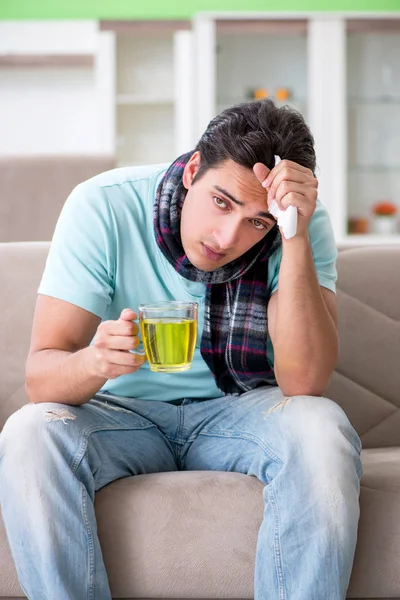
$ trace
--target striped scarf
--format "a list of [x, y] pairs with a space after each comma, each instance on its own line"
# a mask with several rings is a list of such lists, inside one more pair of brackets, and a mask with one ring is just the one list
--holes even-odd
[[241, 393], [263, 385], [276, 385], [274, 371], [267, 359], [268, 330], [267, 323], [267, 306], [268, 300], [267, 287], [268, 259], [281, 243], [281, 236], [276, 226], [265, 237], [242, 256], [212, 272], [201, 271], [191, 264], [185, 254], [180, 238], [180, 219], [182, 206], [186, 195], [186, 190], [182, 181], [183, 169], [193, 153], [190, 152], [178, 158], [167, 170], [158, 188], [154, 206], [154, 225], [157, 244], [166, 258], [181, 276], [189, 280], [204, 283], [206, 287], [205, 315], [203, 333], [201, 341], [201, 354], [214, 376], [218, 387], [226, 394]]

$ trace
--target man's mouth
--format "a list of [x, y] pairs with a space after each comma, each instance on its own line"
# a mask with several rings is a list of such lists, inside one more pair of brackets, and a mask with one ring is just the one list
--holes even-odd
[[218, 252], [211, 247], [206, 245], [207, 244], [202, 243], [202, 247], [203, 255], [207, 258], [215, 262], [220, 260], [226, 256], [226, 254]]

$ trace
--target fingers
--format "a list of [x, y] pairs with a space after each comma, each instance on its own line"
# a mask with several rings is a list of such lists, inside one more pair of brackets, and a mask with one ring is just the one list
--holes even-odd
[[[284, 159], [276, 166], [270, 171], [264, 183], [264, 187], [269, 188], [273, 185], [275, 178], [279, 175], [285, 174], [284, 179], [296, 181], [301, 181], [310, 180], [315, 178], [311, 170], [297, 163]], [[304, 179], [299, 179], [301, 173]]]
[[143, 364], [146, 360], [146, 356], [127, 352], [123, 352], [116, 350], [103, 350], [98, 356], [98, 371], [102, 377], [109, 379], [114, 379], [122, 375], [127, 375], [136, 372]]
[[[275, 175], [268, 189], [268, 203], [272, 202], [273, 199], [277, 199], [278, 205], [280, 200], [289, 190], [294, 191], [298, 190], [301, 193], [305, 195], [309, 192], [316, 191], [318, 187], [318, 181], [311, 175], [295, 169], [283, 169]], [[311, 196], [315, 195], [311, 192]]]
[[301, 215], [311, 217], [315, 209], [317, 197], [318, 182], [310, 170], [291, 161], [284, 160], [271, 170], [263, 184], [266, 188], [268, 192], [268, 207], [275, 200], [280, 210], [285, 210], [289, 205], [296, 206]]
[[108, 349], [103, 352], [103, 357], [104, 361], [111, 365], [127, 367], [133, 370], [137, 370], [146, 360], [146, 356], [143, 354], [139, 354], [115, 350]]
[[103, 377], [112, 379], [125, 374], [129, 374], [134, 372], [140, 368], [146, 360], [146, 356], [143, 354], [132, 352], [137, 349], [140, 344], [140, 340], [137, 334], [139, 330], [138, 324], [132, 320], [137, 319], [137, 314], [131, 309], [124, 309], [121, 314], [118, 320], [113, 320], [102, 322], [99, 326], [93, 341], [95, 371]]
[[262, 163], [256, 163], [253, 167], [253, 171], [259, 181], [267, 190], [269, 192], [268, 199], [270, 201], [275, 198], [278, 188], [283, 181], [289, 181], [308, 184], [311, 187], [318, 188], [318, 182], [311, 171], [311, 170], [291, 161], [284, 160], [271, 170]]
[[105, 336], [130, 336], [137, 335], [139, 330], [138, 324], [129, 320], [123, 320], [121, 318], [115, 321], [104, 321], [99, 325], [98, 332]]
[[114, 325], [110, 327], [109, 334], [116, 336], [128, 336], [137, 335], [139, 330], [138, 323], [119, 319], [119, 320], [110, 323]]
[[[275, 195], [275, 199], [278, 205], [281, 210], [286, 210], [289, 205], [295, 206], [301, 209], [305, 203], [314, 206], [317, 199], [317, 189], [311, 188], [307, 185], [302, 183], [297, 183], [290, 181], [283, 181], [278, 188]], [[273, 200], [269, 198], [269, 203]]]
[[270, 171], [267, 166], [262, 163], [256, 163], [253, 167], [253, 171], [255, 175], [261, 184], [263, 185], [263, 183], [269, 175]]
[[129, 308], [124, 308], [126, 309], [123, 309], [120, 315], [120, 319], [127, 321], [137, 320], [138, 316], [136, 312]]
[[98, 349], [107, 349], [123, 351], [131, 351], [137, 349], [140, 344], [140, 340], [138, 336], [134, 335], [127, 336], [110, 335], [106, 336], [99, 336], [95, 339], [94, 343]]
[[253, 167], [253, 171], [258, 180], [267, 192], [267, 200], [269, 209], [271, 209], [271, 204], [275, 200], [277, 205], [280, 210], [284, 211], [290, 206], [296, 207], [299, 218], [297, 229], [297, 233], [308, 230], [308, 224], [315, 210], [317, 198], [318, 182], [311, 170], [296, 163], [285, 159], [279, 162], [274, 168], [270, 170], [263, 163], [256, 163]]
[[[126, 320], [121, 318], [115, 321], [104, 321], [99, 326], [94, 341], [94, 345], [99, 349], [106, 349], [128, 351], [135, 350], [141, 342], [137, 336], [139, 329], [138, 324], [130, 320]], [[135, 315], [134, 311], [130, 311], [131, 314]]]

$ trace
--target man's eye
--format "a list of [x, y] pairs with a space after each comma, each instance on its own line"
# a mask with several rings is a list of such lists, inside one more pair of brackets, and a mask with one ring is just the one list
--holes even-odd
[[261, 230], [266, 229], [266, 227], [263, 223], [256, 219], [253, 219], [252, 222], [256, 229]]
[[227, 206], [226, 202], [224, 202], [221, 198], [217, 197], [214, 197], [214, 201], [217, 206], [221, 208], [226, 208]]

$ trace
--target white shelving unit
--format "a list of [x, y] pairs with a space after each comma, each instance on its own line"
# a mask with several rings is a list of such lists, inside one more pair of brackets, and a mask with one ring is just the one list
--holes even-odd
[[153, 34], [147, 31], [141, 34], [139, 30], [132, 34], [116, 34], [116, 89], [117, 163], [121, 165], [146, 164], [150, 162], [163, 162], [172, 159], [173, 145], [173, 35], [172, 31], [164, 31]]
[[291, 94], [288, 102], [302, 112], [314, 135], [316, 148], [320, 197], [329, 210], [338, 244], [400, 243], [400, 234], [391, 236], [361, 235], [347, 235], [348, 217], [368, 215], [372, 201], [391, 198], [400, 207], [400, 20], [397, 13], [369, 14], [267, 13], [221, 13], [200, 13], [193, 19], [195, 75], [195, 103], [193, 131], [197, 137], [217, 113], [227, 106], [250, 99], [250, 90], [265, 88], [273, 99], [277, 88], [287, 88]]
[[117, 94], [117, 105], [133, 106], [156, 105], [168, 105], [170, 106], [174, 104], [174, 99], [172, 95], [160, 96], [156, 97], [152, 95], [138, 94]]
[[204, 13], [196, 16], [193, 21], [194, 41], [196, 115], [195, 132], [197, 136], [201, 134], [213, 116], [228, 106], [252, 99], [254, 92], [258, 89], [279, 103], [276, 95], [279, 89], [288, 92], [288, 99], [283, 103], [291, 105], [304, 114], [307, 114], [307, 19], [277, 16], [267, 13]]
[[382, 237], [371, 234], [347, 235], [349, 219], [370, 217], [371, 205], [380, 200], [389, 200], [397, 204], [400, 214], [400, 17], [398, 13], [248, 13], [199, 13], [191, 22], [99, 22], [94, 21], [54, 22], [5, 22], [0, 24], [1, 124], [0, 155], [78, 154], [115, 156], [119, 166], [171, 161], [180, 154], [193, 148], [209, 121], [224, 107], [249, 99], [256, 89], [263, 89], [274, 99], [279, 88], [289, 91], [288, 102], [304, 115], [314, 135], [316, 148], [320, 197], [329, 210], [338, 243], [355, 244], [400, 243], [400, 234]]
[[217, 45], [216, 66], [217, 83], [216, 92], [216, 106], [217, 112], [233, 104], [250, 100], [254, 97], [254, 90], [259, 89], [275, 100], [278, 90], [286, 91], [288, 95], [287, 103], [295, 107], [303, 113], [307, 113], [307, 24], [305, 20], [293, 21], [277, 21], [273, 23], [266, 20], [250, 20], [237, 22], [228, 20], [216, 21], [216, 41]]
[[172, 161], [179, 154], [191, 148], [192, 137], [191, 132], [192, 117], [191, 112], [191, 103], [192, 39], [190, 30], [174, 23], [157, 23], [135, 23], [114, 32], [115, 38], [115, 112], [116, 134], [116, 157], [118, 166], [148, 164]]
[[112, 87], [110, 65], [112, 61], [112, 43], [107, 32], [99, 32], [97, 22], [93, 20], [57, 21], [6, 21], [0, 23], [0, 131], [0, 155], [7, 156], [68, 155], [102, 155], [113, 156], [114, 138], [110, 98], [112, 94]]
[[373, 234], [373, 224], [371, 218], [371, 206], [379, 201], [388, 200], [396, 204], [400, 215], [400, 16], [395, 19], [362, 19], [346, 20], [347, 44], [347, 97], [348, 119], [347, 137], [348, 143], [348, 176], [347, 199], [348, 217], [369, 219], [371, 233], [365, 235], [351, 235], [346, 238], [354, 243], [358, 240], [372, 243], [376, 240], [386, 243], [400, 243], [400, 221], [397, 235], [377, 236]]

